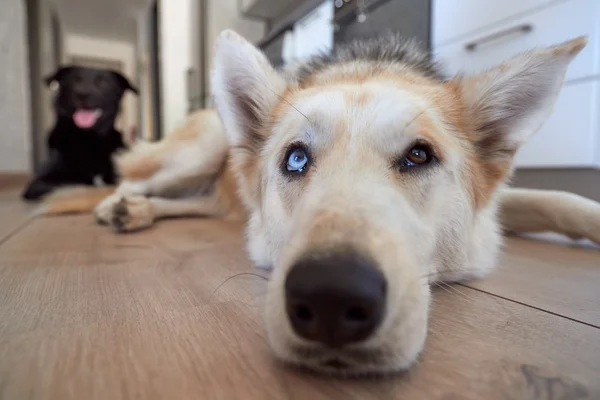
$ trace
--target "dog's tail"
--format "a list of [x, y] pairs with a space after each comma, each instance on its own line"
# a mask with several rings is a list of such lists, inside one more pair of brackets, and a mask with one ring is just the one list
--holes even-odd
[[85, 187], [80, 187], [75, 187], [60, 189], [50, 194], [35, 212], [36, 215], [53, 215], [74, 214], [91, 213], [98, 203], [115, 191], [115, 186]]
[[562, 191], [526, 189], [516, 188], [507, 188], [502, 191], [501, 210], [501, 220], [506, 231], [516, 233], [532, 233], [549, 231], [563, 234], [574, 239], [586, 238], [600, 244], [600, 204], [594, 201], [578, 195]]

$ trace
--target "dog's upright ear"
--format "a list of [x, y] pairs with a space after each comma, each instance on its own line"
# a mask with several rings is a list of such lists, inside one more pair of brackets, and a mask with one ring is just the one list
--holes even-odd
[[267, 133], [261, 129], [264, 122], [273, 106], [279, 101], [279, 96], [285, 91], [286, 83], [282, 76], [275, 70], [262, 52], [243, 38], [231, 30], [221, 32], [217, 39], [212, 74], [212, 88], [216, 106], [225, 126], [226, 131], [231, 143], [235, 146], [241, 146], [253, 152], [258, 150]]
[[464, 78], [456, 78], [447, 84], [456, 86], [466, 110], [464, 117], [474, 128], [472, 139], [475, 144], [487, 181], [498, 183], [510, 172], [513, 159], [518, 148], [530, 138], [541, 126], [552, 112], [570, 62], [587, 45], [587, 38], [581, 37], [555, 46], [537, 49], [520, 55], [480, 75]]
[[48, 86], [55, 82], [59, 84], [76, 68], [72, 66], [62, 66], [58, 68], [57, 69], [54, 73], [43, 78], [45, 84]]
[[239, 192], [246, 207], [256, 209], [260, 203], [260, 183], [259, 152], [270, 133], [265, 125], [272, 109], [280, 99], [286, 88], [286, 81], [273, 67], [262, 52], [233, 31], [227, 30], [219, 34], [216, 45], [212, 74], [212, 88], [215, 104], [232, 147], [231, 160], [237, 175]]
[[123, 90], [124, 92], [128, 90], [131, 90], [134, 94], [138, 95], [139, 94], [139, 90], [133, 85], [131, 83], [127, 78], [120, 73], [115, 71], [111, 71], [111, 72], [116, 78], [120, 86]]

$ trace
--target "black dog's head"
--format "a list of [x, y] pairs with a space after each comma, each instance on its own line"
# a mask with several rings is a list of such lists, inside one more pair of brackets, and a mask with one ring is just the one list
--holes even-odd
[[138, 95], [138, 90], [122, 75], [116, 71], [75, 66], [66, 66], [60, 68], [52, 75], [45, 79], [47, 85], [57, 81], [59, 89], [55, 99], [55, 107], [59, 118], [69, 118], [78, 128], [87, 130], [104, 131], [112, 128], [120, 109], [120, 101], [126, 90], [130, 90]]

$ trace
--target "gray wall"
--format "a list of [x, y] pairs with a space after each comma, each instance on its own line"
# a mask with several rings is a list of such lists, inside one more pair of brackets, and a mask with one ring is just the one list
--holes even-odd
[[0, 16], [0, 171], [30, 172], [30, 127], [28, 75], [26, 14], [25, 2], [21, 0], [2, 0]]
[[31, 93], [30, 103], [32, 127], [32, 163], [35, 169], [39, 168], [41, 162], [47, 158], [47, 151], [46, 140], [48, 132], [52, 127], [55, 121], [54, 112], [52, 106], [52, 93], [43, 82], [43, 78], [52, 74], [61, 63], [63, 56], [62, 52], [63, 42], [63, 34], [55, 7], [49, 0], [26, 0], [28, 24], [29, 63], [30, 67], [29, 73]]

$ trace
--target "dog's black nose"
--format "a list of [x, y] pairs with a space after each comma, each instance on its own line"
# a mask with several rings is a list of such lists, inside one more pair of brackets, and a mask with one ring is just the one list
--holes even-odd
[[77, 101], [81, 102], [82, 103], [86, 103], [91, 97], [90, 93], [82, 91], [79, 91], [75, 93], [75, 94]]
[[302, 259], [294, 265], [288, 274], [285, 284], [286, 302], [286, 311], [294, 331], [303, 338], [322, 343], [330, 347], [339, 347], [367, 339], [376, 330], [384, 315], [386, 292], [386, 282], [383, 275], [368, 258], [351, 251], [344, 251], [326, 255], [312, 256]]

